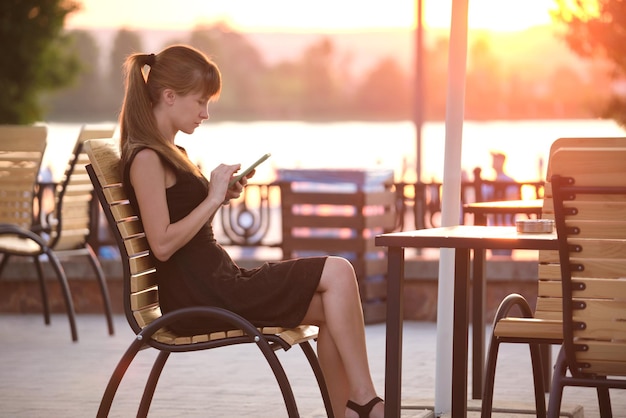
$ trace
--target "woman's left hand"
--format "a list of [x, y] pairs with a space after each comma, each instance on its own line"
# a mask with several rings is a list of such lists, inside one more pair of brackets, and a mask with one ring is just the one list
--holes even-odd
[[237, 182], [227, 189], [224, 204], [227, 204], [231, 199], [235, 199], [239, 198], [242, 192], [244, 187], [247, 183], [247, 179], [243, 178], [238, 182]]
[[227, 189], [227, 191], [225, 199], [224, 204], [228, 204], [231, 199], [235, 199], [239, 198], [244, 188], [248, 183], [248, 179], [254, 175], [255, 171], [254, 170]]

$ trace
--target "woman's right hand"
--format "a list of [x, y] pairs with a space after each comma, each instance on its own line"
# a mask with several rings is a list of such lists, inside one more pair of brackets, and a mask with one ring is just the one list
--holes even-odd
[[228, 199], [227, 192], [229, 191], [228, 186], [230, 181], [234, 174], [241, 168], [241, 164], [228, 165], [226, 164], [221, 164], [211, 171], [210, 178], [209, 199], [213, 198], [220, 203]]

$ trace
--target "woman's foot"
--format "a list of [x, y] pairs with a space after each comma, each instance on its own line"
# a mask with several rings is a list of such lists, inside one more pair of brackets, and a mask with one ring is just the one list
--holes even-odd
[[372, 411], [377, 404], [384, 402], [381, 398], [377, 396], [364, 405], [360, 405], [350, 400], [347, 403], [347, 408], [357, 413], [359, 418], [369, 418]]

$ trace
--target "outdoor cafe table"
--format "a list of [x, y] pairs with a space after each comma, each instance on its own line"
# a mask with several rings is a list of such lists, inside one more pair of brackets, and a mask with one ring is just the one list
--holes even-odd
[[[524, 200], [505, 200], [476, 202], [463, 204], [463, 213], [474, 214], [473, 225], [487, 225], [489, 216], [501, 217], [508, 216], [512, 220], [515, 215], [521, 214], [529, 217], [533, 216], [537, 219], [541, 217], [544, 203], [543, 199], [528, 199]], [[473, 327], [473, 348], [472, 365], [472, 399], [480, 399], [482, 394], [483, 376], [484, 352], [483, 348], [484, 332], [484, 327]], [[472, 278], [483, 278], [485, 274], [485, 267], [486, 249], [474, 249], [473, 255]], [[474, 287], [473, 323], [478, 323], [482, 322], [484, 308], [481, 304], [484, 287], [479, 287], [481, 282], [477, 282]], [[545, 384], [547, 388], [550, 384], [550, 365], [546, 363]], [[546, 359], [551, 357], [549, 347], [542, 347]]]
[[[400, 416], [401, 402], [401, 377], [404, 270], [404, 248], [455, 248], [454, 280], [453, 287], [454, 300], [450, 304], [453, 310], [453, 346], [452, 363], [451, 412], [453, 417], [467, 417], [468, 335], [468, 298], [470, 283], [470, 250], [502, 249], [557, 250], [558, 246], [556, 233], [540, 234], [518, 234], [515, 227], [501, 226], [475, 226], [461, 225], [378, 235], [375, 239], [375, 245], [388, 247], [387, 303], [386, 322], [385, 405], [385, 417], [396, 418]], [[478, 304], [484, 309], [483, 299], [484, 277], [473, 281], [474, 304], [479, 299]], [[473, 318], [474, 328], [483, 328], [483, 312], [480, 318]], [[484, 347], [481, 339], [479, 347], [481, 358], [484, 358]]]
[[518, 200], [492, 201], [468, 203], [463, 205], [463, 209], [464, 213], [474, 214], [474, 225], [487, 225], [487, 219], [488, 215], [514, 215], [519, 214], [534, 215], [540, 217], [543, 207], [543, 199], [532, 199], [528, 200]]

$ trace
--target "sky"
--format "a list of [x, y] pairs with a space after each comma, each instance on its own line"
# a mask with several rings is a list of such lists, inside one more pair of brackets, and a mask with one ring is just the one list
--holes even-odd
[[[283, 32], [357, 31], [391, 29], [410, 29], [416, 26], [416, 0], [387, 0], [383, 1], [363, 0], [178, 0], [77, 0], [82, 6], [82, 10], [69, 16], [66, 22], [68, 28], [115, 28], [124, 27], [130, 29], [190, 29], [200, 24], [209, 24], [221, 21], [238, 31]], [[469, 0], [469, 29], [483, 29], [495, 31], [520, 31], [533, 26], [550, 24], [549, 10], [555, 6], [553, 0]], [[424, 0], [424, 18], [426, 28], [447, 28], [450, 24], [451, 6], [452, 0]]]

